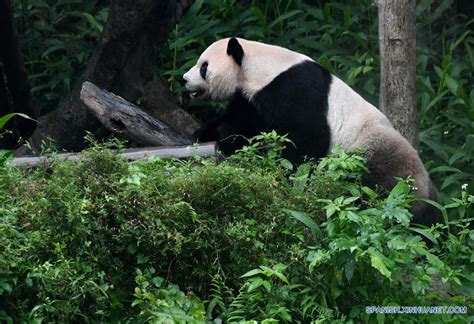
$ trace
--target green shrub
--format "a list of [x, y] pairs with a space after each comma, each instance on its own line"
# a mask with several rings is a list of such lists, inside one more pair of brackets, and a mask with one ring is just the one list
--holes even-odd
[[[448, 232], [446, 227], [428, 229], [410, 225], [411, 216], [407, 209], [411, 198], [407, 182], [400, 182], [387, 197], [360, 185], [356, 174], [366, 169], [360, 157], [337, 150], [318, 165], [310, 161], [293, 170], [278, 156], [285, 139], [274, 134], [262, 134], [259, 142], [230, 159], [219, 164], [212, 160], [198, 158], [187, 161], [155, 159], [145, 162], [127, 162], [118, 158], [109, 148], [122, 146], [114, 142], [104, 145], [95, 144], [83, 154], [87, 160], [56, 162], [31, 170], [20, 170], [3, 165], [7, 175], [0, 189], [0, 319], [8, 321], [70, 322], [87, 321], [200, 322], [204, 319], [281, 321], [340, 320], [371, 320], [382, 315], [365, 314], [365, 307], [372, 305], [472, 305], [473, 273], [471, 255], [474, 244], [474, 233], [461, 222], [452, 222], [459, 230]], [[466, 315], [445, 315], [412, 316], [406, 319], [421, 321], [466, 319]], [[465, 211], [474, 198], [467, 193], [454, 208]], [[423, 240], [431, 241], [433, 248], [428, 248]]]

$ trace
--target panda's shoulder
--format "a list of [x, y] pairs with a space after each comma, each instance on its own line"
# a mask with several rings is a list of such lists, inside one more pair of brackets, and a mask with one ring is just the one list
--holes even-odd
[[320, 101], [327, 98], [332, 80], [332, 75], [315, 61], [305, 60], [292, 66], [278, 75], [268, 84], [261, 88], [255, 97], [257, 101], [273, 101], [277, 102], [287, 96], [303, 98], [310, 100]]

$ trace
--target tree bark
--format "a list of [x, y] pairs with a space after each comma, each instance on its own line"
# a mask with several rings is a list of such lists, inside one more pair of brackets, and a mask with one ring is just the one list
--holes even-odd
[[[0, 66], [0, 106], [0, 116], [13, 112], [23, 113], [34, 119], [38, 118], [38, 111], [33, 104], [30, 85], [18, 42], [18, 36], [10, 0], [0, 0]], [[36, 128], [36, 121], [20, 118], [14, 118], [6, 128], [11, 132], [0, 138], [0, 148], [13, 148], [17, 146], [20, 138], [29, 138]]]
[[[89, 81], [104, 89], [111, 91], [132, 102], [142, 94], [145, 83], [152, 78], [153, 66], [157, 60], [159, 48], [167, 39], [168, 34], [182, 14], [184, 9], [193, 2], [189, 0], [174, 1], [170, 0], [114, 0], [111, 5], [109, 17], [98, 45], [92, 55], [83, 75], [75, 84], [71, 93], [59, 106], [57, 110], [50, 114], [40, 118], [38, 128], [30, 139], [30, 144], [34, 152], [39, 152], [41, 142], [49, 138], [58, 147], [65, 150], [76, 151], [84, 147], [83, 138], [87, 131], [95, 133], [100, 126], [100, 122], [91, 114], [87, 111], [80, 99], [81, 86], [84, 81]], [[16, 155], [28, 153], [27, 149], [17, 150]]]
[[381, 71], [380, 98], [380, 109], [388, 118], [396, 129], [416, 148], [418, 147], [418, 113], [416, 105], [416, 0], [378, 0], [379, 32]]
[[84, 82], [81, 93], [81, 99], [87, 107], [107, 129], [141, 146], [179, 145], [192, 144], [193, 138], [174, 130], [159, 120], [154, 118], [136, 106], [109, 92], [101, 89], [89, 82]]
[[146, 84], [143, 96], [141, 98], [141, 108], [153, 117], [165, 123], [177, 131], [191, 138], [195, 132], [201, 127], [201, 123], [183, 109], [179, 107], [178, 99], [158, 78]]

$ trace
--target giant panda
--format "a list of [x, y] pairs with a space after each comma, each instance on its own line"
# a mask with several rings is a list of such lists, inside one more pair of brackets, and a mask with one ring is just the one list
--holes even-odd
[[[226, 154], [231, 154], [244, 145], [244, 140], [231, 141], [229, 135], [236, 134], [252, 137], [263, 131], [275, 130], [280, 134], [287, 134], [296, 146], [285, 149], [285, 157], [296, 164], [306, 157], [317, 159], [326, 156], [333, 146], [340, 145], [346, 150], [363, 147], [369, 171], [364, 177], [364, 182], [369, 186], [379, 185], [389, 190], [396, 184], [395, 177], [412, 177], [416, 184], [416, 196], [436, 200], [436, 191], [416, 151], [402, 135], [394, 129], [390, 122], [379, 110], [364, 99], [336, 76], [332, 75], [308, 56], [281, 47], [239, 38], [226, 38], [214, 42], [202, 54], [195, 65], [183, 76], [191, 97], [207, 100], [224, 100], [230, 102], [226, 113], [220, 118], [203, 127], [197, 135], [200, 140], [225, 140], [220, 146]], [[430, 205], [417, 200], [412, 206], [414, 222], [426, 225], [441, 222], [440, 213]]]

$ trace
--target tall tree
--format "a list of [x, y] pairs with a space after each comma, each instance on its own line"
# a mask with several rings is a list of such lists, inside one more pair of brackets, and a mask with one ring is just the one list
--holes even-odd
[[418, 113], [416, 105], [416, 0], [377, 0], [379, 23], [379, 33], [381, 68], [380, 99], [379, 105], [381, 110], [389, 119], [397, 130], [416, 148], [418, 147]]
[[[31, 148], [38, 153], [42, 141], [51, 139], [57, 147], [67, 150], [81, 150], [84, 146], [83, 138], [87, 131], [96, 132], [101, 123], [90, 113], [89, 113], [80, 99], [81, 88], [84, 81], [89, 81], [126, 99], [133, 102], [142, 94], [146, 83], [153, 78], [153, 66], [157, 62], [160, 46], [167, 40], [169, 31], [173, 28], [183, 13], [184, 9], [191, 5], [192, 0], [114, 0], [111, 5], [109, 17], [99, 42], [91, 57], [83, 74], [75, 84], [69, 96], [62, 101], [57, 110], [39, 119], [38, 128], [30, 139]], [[23, 148], [15, 153], [21, 155], [27, 153], [27, 149]]]
[[[5, 114], [13, 112], [23, 113], [33, 118], [37, 118], [38, 112], [33, 103], [27, 73], [23, 61], [18, 41], [18, 36], [10, 0], [0, 0], [0, 117]], [[3, 134], [0, 140], [0, 148], [12, 148], [18, 145], [19, 138], [29, 138], [36, 128], [36, 123], [31, 120], [20, 118], [10, 123], [8, 128], [11, 132], [8, 134]]]

